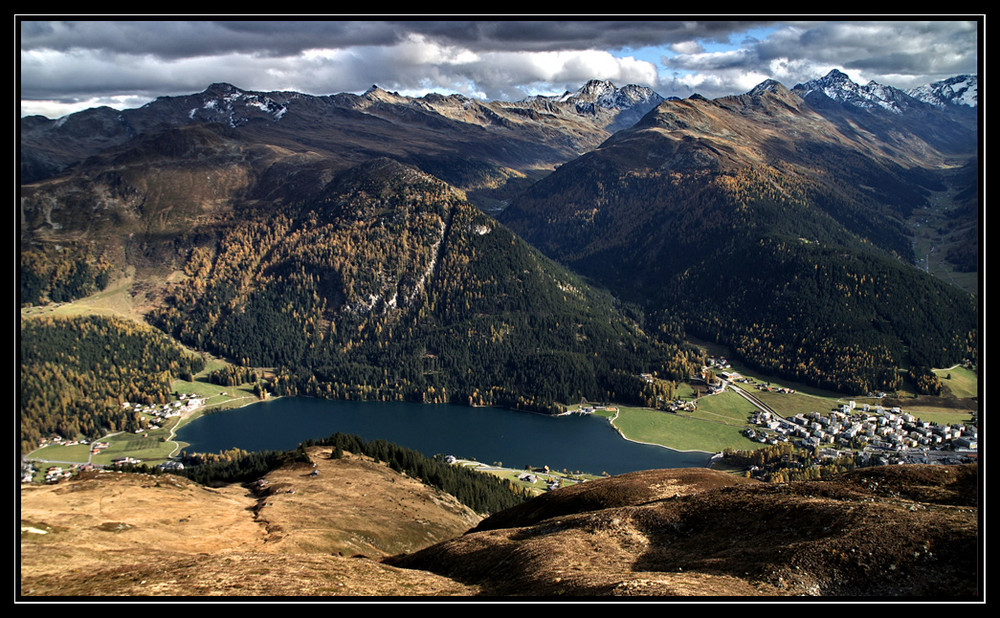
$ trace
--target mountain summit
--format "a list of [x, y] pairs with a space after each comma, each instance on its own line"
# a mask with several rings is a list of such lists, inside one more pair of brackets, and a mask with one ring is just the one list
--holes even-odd
[[871, 109], [875, 108], [895, 113], [900, 113], [915, 101], [905, 92], [894, 87], [882, 85], [872, 81], [865, 85], [860, 85], [854, 82], [844, 73], [835, 69], [829, 72], [826, 76], [794, 86], [793, 91], [806, 99], [815, 93], [820, 93], [835, 101], [848, 104], [863, 109]]
[[597, 80], [591, 80], [573, 94], [567, 92], [558, 99], [562, 101], [574, 102], [581, 112], [592, 113], [594, 107], [619, 110], [628, 109], [641, 104], [650, 104], [655, 106], [665, 99], [649, 88], [632, 84], [618, 89], [611, 81]]
[[978, 79], [976, 75], [960, 75], [907, 91], [909, 95], [919, 100], [939, 108], [943, 108], [950, 105], [957, 105], [976, 108], [978, 104]]

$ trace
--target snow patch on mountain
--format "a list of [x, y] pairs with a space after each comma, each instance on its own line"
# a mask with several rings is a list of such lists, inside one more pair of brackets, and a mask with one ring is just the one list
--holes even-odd
[[638, 105], [648, 104], [655, 106], [665, 99], [648, 87], [631, 84], [618, 88], [612, 82], [605, 80], [591, 80], [575, 92], [567, 91], [561, 95], [549, 96], [537, 95], [524, 101], [547, 101], [557, 103], [574, 103], [577, 111], [584, 114], [594, 114], [598, 108], [603, 109], [620, 111], [629, 109]]
[[200, 107], [192, 108], [188, 115], [191, 120], [204, 120], [227, 123], [232, 127], [242, 126], [253, 118], [266, 117], [276, 120], [280, 120], [288, 108], [264, 94], [244, 91], [228, 84], [214, 84], [201, 94], [202, 102]]

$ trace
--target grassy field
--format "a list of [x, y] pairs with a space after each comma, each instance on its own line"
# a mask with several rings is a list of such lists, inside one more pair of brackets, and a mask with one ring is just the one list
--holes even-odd
[[697, 399], [696, 410], [691, 416], [701, 420], [732, 425], [744, 426], [748, 416], [756, 410], [755, 406], [739, 395], [729, 390], [718, 394], [705, 396]]
[[[811, 394], [797, 391], [793, 393], [768, 392], [750, 388], [745, 389], [781, 416], [786, 417], [791, 417], [797, 414], [808, 414], [812, 412], [826, 413], [835, 408], [841, 403], [845, 403], [849, 400], [844, 398]], [[858, 399], [858, 403], [864, 403]]]
[[[536, 495], [548, 491], [548, 481], [557, 480], [564, 487], [601, 477], [597, 475], [575, 472], [551, 470], [547, 472], [542, 472], [531, 470], [506, 468], [495, 466], [490, 466], [469, 460], [461, 461], [461, 465], [472, 468], [484, 473], [488, 473], [510, 482], [515, 486], [525, 489]], [[518, 477], [526, 472], [536, 476], [536, 481], [532, 483]]]
[[746, 417], [752, 410], [752, 405], [731, 392], [701, 398], [696, 413], [674, 413], [642, 408], [621, 406], [613, 424], [627, 439], [645, 443], [657, 444], [670, 448], [683, 451], [696, 450], [710, 452], [718, 452], [728, 447], [746, 449], [762, 446], [749, 440], [740, 433], [746, 425]]
[[168, 430], [161, 429], [143, 434], [136, 434], [122, 433], [107, 437], [104, 441], [108, 442], [110, 446], [94, 455], [91, 462], [98, 465], [111, 465], [113, 459], [128, 456], [149, 464], [155, 464], [166, 460], [176, 448], [175, 443], [167, 440]]
[[43, 306], [22, 308], [21, 312], [23, 316], [47, 315], [61, 317], [70, 317], [84, 315], [113, 315], [142, 321], [141, 313], [136, 307], [129, 290], [133, 282], [133, 278], [131, 274], [109, 284], [108, 288], [90, 296], [67, 303], [55, 303]]
[[939, 378], [943, 386], [947, 388], [953, 396], [961, 398], [969, 398], [978, 396], [978, 376], [972, 371], [963, 367], [957, 366], [947, 369], [937, 369], [933, 371]]
[[965, 423], [971, 421], [972, 415], [968, 410], [941, 408], [930, 406], [910, 406], [904, 410], [920, 419], [938, 424], [946, 424]]

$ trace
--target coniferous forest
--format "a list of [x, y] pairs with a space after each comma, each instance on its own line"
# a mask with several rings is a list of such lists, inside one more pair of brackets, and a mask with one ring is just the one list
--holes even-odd
[[[602, 283], [624, 298], [646, 303], [650, 331], [681, 329], [695, 336], [727, 345], [738, 359], [759, 371], [842, 392], [857, 394], [898, 389], [908, 367], [944, 366], [977, 358], [977, 298], [907, 265], [913, 253], [898, 216], [922, 201], [923, 185], [934, 186], [933, 179], [912, 176], [913, 185], [890, 203], [859, 191], [788, 178], [766, 168], [744, 168], [735, 172], [639, 173], [626, 161], [623, 171], [607, 153], [594, 153], [561, 168], [525, 193], [500, 217], [548, 254]], [[877, 177], [854, 170], [844, 176]], [[898, 191], [891, 183], [878, 196]], [[545, 227], [536, 225], [539, 216], [549, 223]]]
[[174, 289], [168, 306], [152, 315], [152, 323], [185, 343], [235, 360], [237, 364], [275, 368], [268, 389], [277, 395], [495, 405], [548, 412], [583, 399], [641, 402], [644, 383], [637, 375], [648, 372], [679, 381], [699, 366], [697, 353], [675, 341], [665, 342], [649, 337], [619, 303], [543, 256], [439, 182], [395, 164], [382, 163], [358, 175], [331, 182], [337, 191], [280, 213], [255, 215], [232, 226], [216, 245], [193, 249], [186, 270], [190, 277]]

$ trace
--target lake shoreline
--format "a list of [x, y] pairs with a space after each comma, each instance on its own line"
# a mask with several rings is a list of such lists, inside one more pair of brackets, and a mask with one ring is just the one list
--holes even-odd
[[[679, 453], [700, 453], [712, 456], [713, 458], [719, 454], [719, 453], [712, 451], [707, 451], [699, 449], [691, 449], [685, 450], [677, 449], [656, 443], [642, 441], [628, 438], [620, 428], [615, 425], [613, 421], [619, 416], [617, 410], [615, 414], [612, 418], [608, 418], [609, 424], [618, 434], [622, 439], [633, 443], [661, 447]], [[712, 460], [710, 458], [708, 466], [711, 465]]]

